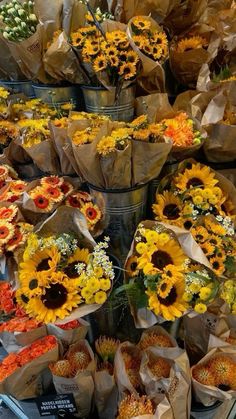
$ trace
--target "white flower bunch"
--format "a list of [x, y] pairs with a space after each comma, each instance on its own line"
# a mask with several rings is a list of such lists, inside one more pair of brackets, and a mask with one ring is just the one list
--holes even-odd
[[6, 24], [5, 28], [2, 31], [4, 38], [11, 41], [22, 41], [28, 38], [36, 32], [36, 28], [38, 23], [38, 19], [34, 13], [34, 2], [30, 0], [25, 2], [21, 3], [17, 0], [12, 0], [11, 2], [0, 6], [0, 18], [4, 24]]

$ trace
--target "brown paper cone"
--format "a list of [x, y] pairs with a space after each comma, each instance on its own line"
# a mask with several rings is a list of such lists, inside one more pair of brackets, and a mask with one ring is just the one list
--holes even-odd
[[31, 330], [27, 332], [11, 332], [3, 331], [5, 332], [0, 332], [0, 340], [4, 348], [8, 353], [15, 352], [19, 351], [23, 347], [27, 346], [34, 342], [34, 341], [43, 337], [47, 335], [47, 331], [45, 325], [42, 326], [37, 328], [33, 330]]

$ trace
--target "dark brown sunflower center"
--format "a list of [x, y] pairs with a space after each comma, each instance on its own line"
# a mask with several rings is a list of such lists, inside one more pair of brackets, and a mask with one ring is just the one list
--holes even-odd
[[161, 291], [165, 292], [164, 291], [166, 290], [167, 286], [166, 282], [165, 284], [164, 282], [160, 287]]
[[192, 222], [188, 220], [189, 221], [185, 221], [184, 224], [184, 228], [187, 230], [191, 229], [192, 225]]
[[31, 281], [30, 279], [29, 285], [29, 289], [32, 290], [38, 287], [38, 280], [36, 279], [32, 279]]
[[27, 304], [29, 302], [29, 298], [23, 294], [21, 294], [21, 299], [23, 302], [23, 303]]
[[166, 298], [161, 298], [163, 297], [158, 296], [158, 301], [159, 299], [160, 303], [168, 307], [169, 306], [173, 305], [176, 302], [177, 298], [177, 292], [175, 287], [173, 286], [168, 295]]
[[50, 258], [44, 258], [37, 266], [37, 270], [38, 272], [42, 271], [46, 271], [50, 269], [49, 262], [52, 259]]
[[78, 277], [78, 272], [76, 266], [78, 265], [79, 261], [75, 261], [67, 265], [64, 269], [65, 274], [70, 278], [73, 278], [71, 279]]
[[214, 245], [217, 245], [217, 240], [213, 239], [210, 239], [210, 243]]
[[188, 181], [186, 187], [187, 185], [188, 190], [191, 186], [194, 187], [204, 186], [204, 183], [199, 178], [195, 177], [192, 178], [188, 180], [190, 181]]
[[40, 298], [47, 309], [57, 309], [61, 307], [66, 303], [67, 299], [67, 293], [68, 295], [66, 288], [61, 284], [51, 284], [49, 288], [46, 288], [45, 294]]
[[215, 270], [219, 269], [220, 266], [218, 261], [214, 261], [212, 265], [214, 269], [217, 269]]
[[167, 218], [171, 220], [175, 220], [175, 219], [179, 218], [180, 211], [177, 205], [175, 204], [170, 204], [166, 205], [163, 211], [163, 213]]
[[137, 268], [137, 262], [132, 262], [130, 266], [130, 269], [133, 273]]
[[197, 240], [203, 240], [204, 237], [200, 234], [197, 234], [196, 236]]
[[155, 268], [157, 268], [161, 270], [163, 270], [165, 267], [166, 266], [170, 264], [173, 264], [173, 261], [171, 257], [168, 253], [164, 251], [159, 250], [153, 253], [151, 261]]

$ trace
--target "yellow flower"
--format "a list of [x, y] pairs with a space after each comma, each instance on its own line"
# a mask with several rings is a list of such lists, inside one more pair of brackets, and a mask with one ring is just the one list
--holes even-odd
[[205, 255], [208, 256], [213, 255], [214, 251], [215, 253], [215, 248], [211, 243], [207, 241], [208, 242], [202, 243], [201, 244], [201, 248]]
[[130, 121], [129, 125], [132, 129], [136, 129], [143, 128], [147, 127], [148, 123], [148, 119], [147, 115], [141, 115], [135, 119], [131, 122]]
[[196, 243], [203, 243], [209, 238], [209, 234], [206, 228], [202, 226], [196, 226], [191, 229], [191, 233], [196, 241], [198, 242]]
[[107, 61], [105, 55], [101, 54], [100, 54], [94, 59], [93, 64], [93, 68], [95, 72], [99, 72], [106, 69], [107, 67]]
[[3, 99], [7, 99], [10, 94], [4, 87], [0, 87], [0, 98]]
[[179, 173], [174, 180], [176, 187], [182, 191], [185, 191], [192, 188], [199, 187], [208, 187], [210, 188], [215, 186], [219, 182], [215, 177], [215, 175], [208, 166], [202, 165], [199, 163], [192, 163], [190, 169], [186, 168], [183, 173]]
[[104, 279], [106, 278], [100, 280], [100, 289], [104, 291], [108, 291], [111, 287], [111, 281], [108, 279]]
[[183, 300], [188, 303], [189, 301], [190, 303], [193, 297], [193, 295], [189, 292], [185, 292], [183, 295]]
[[131, 419], [138, 416], [140, 417], [144, 416], [148, 417], [152, 417], [154, 414], [154, 410], [153, 406], [152, 401], [145, 396], [140, 397], [133, 394], [129, 395], [128, 395], [120, 402], [117, 419]]
[[220, 236], [224, 236], [226, 235], [226, 231], [224, 227], [222, 226], [217, 222], [212, 221], [210, 218], [206, 217], [205, 220], [205, 225], [207, 229], [216, 235]]
[[134, 64], [130, 62], [127, 62], [122, 65], [121, 65], [118, 73], [126, 80], [128, 80], [134, 77], [135, 77], [136, 73], [136, 68], [135, 64]]
[[94, 293], [100, 290], [100, 282], [97, 278], [91, 277], [93, 278], [89, 278], [87, 285], [87, 288], [92, 292], [90, 293]]
[[200, 299], [204, 301], [207, 300], [208, 300], [212, 293], [212, 289], [208, 287], [202, 287], [199, 294]]
[[203, 203], [203, 199], [202, 196], [198, 195], [197, 195], [193, 197], [193, 203], [198, 206], [202, 204]]
[[73, 46], [78, 47], [82, 47], [86, 38], [84, 34], [81, 33], [81, 31], [78, 31], [71, 33], [70, 38], [71, 36], [71, 41]]
[[147, 249], [147, 244], [142, 242], [138, 242], [140, 243], [137, 243], [136, 248], [137, 253], [141, 255], [147, 252], [148, 248]]
[[127, 61], [136, 65], [137, 65], [138, 61], [139, 61], [139, 57], [137, 53], [135, 51], [131, 50], [127, 52]]
[[97, 146], [97, 150], [100, 155], [105, 156], [114, 151], [115, 151], [116, 147], [116, 139], [111, 136], [105, 136], [98, 142]]
[[156, 219], [162, 221], [166, 222], [170, 221], [171, 222], [176, 223], [176, 221], [180, 219], [181, 215], [181, 211], [182, 205], [181, 201], [178, 196], [175, 196], [172, 192], [166, 191], [164, 191], [163, 194], [157, 194], [156, 199], [157, 203], [153, 205], [153, 211], [156, 216], [157, 216]]
[[133, 38], [133, 40], [136, 45], [139, 49], [143, 49], [145, 45], [149, 44], [148, 43], [148, 41], [146, 37], [142, 35], [134, 35]]
[[94, 57], [95, 56], [100, 52], [100, 46], [99, 44], [96, 40], [86, 39], [84, 43], [83, 52], [83, 54]]
[[199, 292], [201, 288], [201, 285], [200, 285], [196, 283], [193, 283], [189, 285], [189, 291], [193, 293], [194, 294], [200, 293]]
[[132, 21], [132, 25], [134, 25], [137, 29], [142, 31], [145, 30], [149, 30], [151, 27], [151, 21], [148, 19], [141, 16], [135, 16]]
[[85, 299], [87, 299], [91, 297], [93, 293], [89, 287], [87, 286], [88, 287], [84, 287], [81, 291], [81, 296]]
[[206, 45], [208, 44], [206, 39], [200, 36], [191, 36], [193, 37], [185, 38], [183, 39], [178, 42], [176, 46], [176, 52], [181, 53], [191, 50], [201, 48], [208, 46]]
[[207, 306], [205, 304], [201, 303], [197, 303], [194, 307], [194, 309], [197, 313], [202, 314], [206, 312], [207, 310]]
[[224, 274], [225, 270], [225, 267], [222, 259], [216, 256], [217, 257], [214, 257], [210, 258], [210, 262], [212, 266], [213, 271], [218, 275], [220, 275]]
[[95, 342], [95, 346], [97, 354], [101, 357], [103, 361], [108, 361], [113, 362], [117, 350], [120, 343], [120, 341], [104, 336], [100, 336]]
[[157, 243], [159, 239], [159, 235], [156, 231], [152, 230], [146, 230], [144, 234], [144, 236], [146, 239], [148, 244], [153, 244]]
[[101, 291], [97, 292], [94, 296], [96, 305], [97, 304], [103, 304], [107, 299], [107, 295], [104, 291]]

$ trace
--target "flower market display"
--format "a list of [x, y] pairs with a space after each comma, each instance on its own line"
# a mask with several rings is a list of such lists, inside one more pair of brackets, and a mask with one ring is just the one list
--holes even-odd
[[35, 0], [5, 0], [0, 6], [0, 262], [0, 394], [14, 412], [20, 407], [27, 417], [26, 406], [30, 406], [31, 416], [61, 415], [85, 419], [231, 419], [236, 416], [236, 93], [236, 43], [235, 33], [236, 9], [234, 0], [109, 1], [75, 0], [55, 2]]

